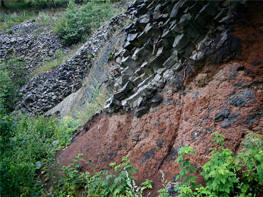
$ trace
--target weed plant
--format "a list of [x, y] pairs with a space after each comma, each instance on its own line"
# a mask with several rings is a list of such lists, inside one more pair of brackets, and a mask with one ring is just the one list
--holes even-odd
[[194, 149], [186, 145], [180, 149], [179, 156], [176, 160], [177, 163], [181, 163], [181, 171], [177, 177], [177, 181], [182, 180], [182, 184], [178, 186], [179, 192], [179, 197], [189, 197], [193, 196], [200, 197], [198, 196], [221, 197], [236, 196], [240, 197], [255, 196], [259, 196], [263, 191], [263, 143], [262, 136], [257, 134], [248, 134], [244, 142], [243, 150], [235, 156], [233, 152], [228, 149], [224, 148], [224, 136], [216, 132], [212, 134], [215, 138], [211, 141], [216, 143], [220, 146], [217, 148], [211, 148], [212, 153], [209, 160], [202, 168], [202, 174], [207, 186], [197, 185], [195, 179], [197, 178], [191, 174], [196, 171], [196, 167], [191, 165], [189, 159], [184, 157], [194, 153]]
[[24, 59], [20, 57], [16, 58], [12, 56], [9, 59], [0, 61], [0, 88], [2, 93], [1, 94], [2, 102], [0, 102], [3, 107], [4, 109], [5, 107], [6, 112], [10, 112], [14, 110], [15, 102], [17, 101], [18, 97], [18, 91], [28, 80], [26, 77], [25, 69], [24, 68], [25, 64], [23, 60]]
[[[113, 173], [110, 173], [109, 170], [105, 170], [97, 171], [94, 168], [93, 172], [81, 172], [81, 165], [78, 163], [83, 160], [80, 153], [73, 161], [70, 165], [62, 167], [61, 175], [56, 181], [51, 189], [53, 196], [92, 196], [96, 197], [109, 196], [117, 196], [138, 197], [142, 197], [143, 191], [152, 188], [151, 181], [147, 179], [147, 180], [140, 185], [141, 186], [136, 185], [135, 181], [132, 177], [132, 174], [137, 172], [138, 170], [134, 168], [127, 156], [123, 158], [121, 164], [113, 163], [108, 167], [113, 169]], [[91, 162], [88, 164], [92, 166]]]

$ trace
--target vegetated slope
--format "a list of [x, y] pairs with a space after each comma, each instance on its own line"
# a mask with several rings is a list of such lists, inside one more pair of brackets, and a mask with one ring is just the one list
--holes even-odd
[[[170, 67], [167, 72], [159, 74], [164, 78], [162, 88], [158, 88], [153, 97], [127, 112], [121, 110], [116, 113], [110, 114], [103, 112], [94, 116], [91, 120], [87, 122], [81, 133], [74, 139], [72, 144], [57, 155], [61, 158], [62, 164], [69, 164], [77, 154], [83, 153], [83, 158], [88, 161], [92, 161], [96, 169], [104, 169], [112, 162], [119, 162], [123, 156], [128, 154], [131, 161], [140, 172], [134, 176], [139, 182], [147, 178], [153, 180], [154, 191], [151, 192], [151, 196], [157, 196], [156, 191], [162, 186], [160, 169], [164, 172], [168, 181], [172, 180], [179, 172], [178, 166], [174, 161], [178, 155], [178, 150], [186, 144], [193, 146], [197, 153], [189, 159], [199, 168], [208, 161], [210, 152], [209, 148], [214, 145], [211, 141], [211, 133], [218, 131], [226, 137], [226, 147], [235, 152], [240, 150], [244, 138], [249, 132], [263, 134], [263, 55], [261, 49], [263, 45], [263, 16], [261, 11], [263, 7], [262, 2], [249, 2], [248, 7], [241, 12], [238, 20], [233, 24], [226, 26], [222, 26], [210, 34], [210, 37], [199, 54], [204, 54], [205, 58], [198, 61], [186, 59], [184, 63], [184, 69], [178, 71], [177, 67]], [[138, 116], [138, 109], [150, 103], [151, 107]], [[240, 41], [242, 48], [239, 47], [237, 40], [230, 36], [229, 31], [233, 33]], [[93, 170], [83, 163], [83, 171]], [[234, 58], [233, 54], [241, 50]]]

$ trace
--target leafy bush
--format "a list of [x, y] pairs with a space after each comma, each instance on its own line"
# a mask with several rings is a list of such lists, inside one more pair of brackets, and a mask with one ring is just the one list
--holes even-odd
[[2, 102], [0, 102], [2, 106], [2, 108], [5, 108], [6, 112], [10, 112], [10, 111], [14, 110], [14, 104], [18, 97], [18, 92], [19, 88], [23, 86], [27, 81], [28, 80], [25, 75], [25, 68], [24, 70], [25, 63], [24, 63], [22, 58], [19, 58], [11, 57], [7, 60], [3, 60], [0, 64], [0, 89], [2, 90], [0, 96], [2, 98]]
[[69, 119], [59, 123], [56, 123], [54, 118], [47, 118], [40, 116], [37, 118], [20, 114], [16, 116], [14, 114], [11, 119], [10, 116], [0, 116], [1, 120], [0, 124], [1, 132], [0, 145], [1, 151], [0, 160], [0, 181], [1, 185], [0, 188], [1, 196], [18, 196], [22, 195], [29, 196], [38, 196], [39, 192], [44, 189], [40, 180], [36, 175], [36, 171], [40, 166], [36, 165], [37, 162], [47, 162], [46, 158], [53, 160], [55, 156], [55, 151], [69, 144], [70, 142], [70, 137], [78, 124]]
[[104, 3], [98, 0], [93, 1], [89, 2], [84, 6], [80, 8], [76, 7], [76, 5], [73, 0], [69, 2], [65, 15], [58, 20], [57, 24], [54, 28], [54, 33], [61, 37], [65, 44], [69, 45], [74, 44], [80, 41], [85, 35], [89, 34], [92, 28], [98, 28], [101, 24], [104, 21], [112, 16], [112, 8], [108, 2]]
[[213, 196], [218, 197], [233, 196], [233, 195], [242, 197], [249, 196], [255, 196], [262, 192], [263, 192], [263, 141], [261, 135], [252, 134], [248, 134], [245, 139], [243, 151], [235, 157], [233, 152], [224, 148], [224, 136], [216, 132], [216, 133], [211, 134], [216, 137], [211, 141], [218, 143], [220, 148], [212, 148], [212, 154], [209, 161], [201, 168], [203, 169], [202, 174], [206, 182], [206, 186], [196, 185], [195, 182], [196, 177], [187, 175], [197, 170], [190, 164], [189, 159], [185, 159], [184, 157], [194, 152], [192, 148], [187, 145], [179, 150], [179, 156], [176, 161], [181, 163], [181, 170], [177, 180], [182, 178], [184, 179], [182, 183], [179, 187], [180, 194], [179, 197], [192, 196], [207, 196], [211, 197]]
[[77, 155], [72, 164], [62, 167], [62, 176], [57, 179], [56, 184], [51, 188], [53, 195], [58, 196], [81, 196], [85, 195], [90, 196], [121, 196], [138, 197], [142, 197], [143, 190], [152, 188], [151, 181], [148, 179], [139, 186], [135, 184], [135, 181], [132, 177], [132, 173], [139, 171], [134, 168], [127, 156], [123, 158], [120, 164], [113, 163], [109, 166], [114, 169], [114, 173], [112, 175], [108, 170], [104, 170], [97, 172], [95, 169], [92, 176], [90, 172], [80, 172], [81, 164], [80, 166], [79, 161], [84, 160], [81, 158], [81, 154]]

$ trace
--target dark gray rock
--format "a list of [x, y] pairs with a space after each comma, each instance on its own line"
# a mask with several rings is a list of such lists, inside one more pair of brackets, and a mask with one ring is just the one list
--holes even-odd
[[242, 107], [246, 105], [249, 100], [253, 98], [253, 96], [251, 92], [247, 89], [243, 90], [245, 91], [242, 91], [238, 94], [233, 95], [229, 97], [226, 103], [228, 105], [232, 105], [236, 107]]
[[224, 109], [222, 110], [218, 113], [216, 114], [214, 119], [216, 122], [220, 122], [227, 118], [228, 118], [228, 117], [230, 114], [230, 110], [228, 109]]

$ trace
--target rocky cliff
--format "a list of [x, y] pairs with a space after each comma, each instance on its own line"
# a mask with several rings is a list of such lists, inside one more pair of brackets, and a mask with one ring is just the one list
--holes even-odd
[[[86, 161], [92, 161], [97, 170], [105, 169], [111, 162], [118, 162], [127, 154], [139, 172], [134, 178], [141, 182], [146, 179], [153, 180], [153, 189], [150, 196], [157, 196], [157, 190], [162, 187], [160, 170], [163, 171], [167, 180], [174, 180], [179, 171], [179, 167], [174, 161], [178, 156], [179, 148], [187, 144], [193, 147], [197, 153], [189, 159], [200, 169], [209, 159], [210, 147], [215, 146], [211, 141], [211, 133], [218, 131], [226, 137], [226, 147], [237, 153], [241, 149], [244, 138], [249, 132], [263, 134], [263, 55], [262, 51], [263, 41], [263, 2], [225, 1], [147, 0], [135, 0], [130, 6], [127, 13], [118, 16], [110, 20], [109, 24], [102, 26], [78, 51], [72, 58], [52, 71], [37, 76], [20, 90], [21, 96], [19, 107], [25, 112], [44, 114], [59, 114], [63, 116], [82, 109], [84, 104], [93, 96], [92, 89], [104, 86], [110, 96], [105, 108], [91, 118], [74, 138], [71, 145], [60, 151], [57, 155], [63, 165], [71, 163], [74, 157], [81, 152]], [[29, 22], [21, 26], [26, 28], [20, 34], [16, 34], [16, 29], [12, 29], [16, 38], [0, 34], [0, 58], [7, 58], [13, 52], [27, 60], [30, 68], [35, 66], [47, 56], [51, 56], [61, 47], [56, 37], [43, 35], [43, 42], [28, 36], [26, 32], [35, 28], [34, 23]], [[92, 167], [82, 163], [82, 171], [93, 171]], [[34, 58], [40, 49], [45, 51], [38, 59]], [[132, 23], [123, 28], [123, 25], [129, 17]], [[199, 176], [198, 181], [202, 183], [203, 179]], [[172, 194], [174, 189], [168, 188]]]
[[[71, 145], [57, 154], [63, 164], [69, 164], [77, 153], [83, 153], [86, 160], [92, 160], [96, 169], [104, 169], [112, 162], [119, 162], [123, 156], [128, 155], [132, 162], [139, 171], [135, 178], [140, 182], [146, 178], [154, 180], [151, 196], [157, 196], [156, 191], [162, 186], [160, 169], [164, 172], [168, 181], [172, 180], [179, 172], [178, 166], [174, 161], [178, 155], [178, 150], [186, 144], [193, 146], [197, 153], [189, 159], [199, 168], [208, 161], [210, 152], [209, 148], [214, 145], [211, 141], [211, 133], [218, 131], [226, 137], [226, 147], [235, 152], [239, 151], [245, 136], [250, 132], [263, 134], [263, 56], [262, 52], [263, 40], [263, 16], [262, 12], [263, 4], [259, 2], [218, 1], [214, 2], [194, 1], [159, 1], [137, 0], [129, 7], [130, 11], [135, 17], [133, 23], [124, 29], [125, 41], [122, 48], [116, 49], [111, 60], [120, 76], [108, 81], [109, 87], [113, 89], [114, 94], [108, 101], [108, 105], [101, 113], [97, 114], [90, 119], [79, 134], [74, 139]], [[83, 164], [83, 170], [92, 170], [90, 166]], [[198, 181], [202, 182], [201, 176]]]

